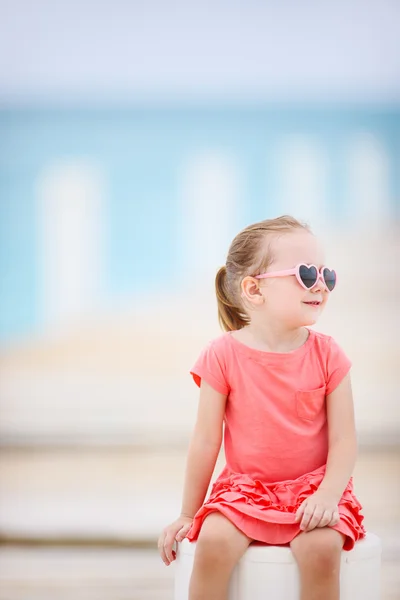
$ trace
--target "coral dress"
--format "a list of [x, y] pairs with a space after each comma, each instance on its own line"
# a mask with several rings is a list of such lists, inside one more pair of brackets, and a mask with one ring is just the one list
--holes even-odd
[[[337, 387], [352, 366], [349, 359], [331, 337], [311, 330], [304, 345], [289, 353], [272, 353], [251, 348], [227, 333], [211, 341], [201, 354], [190, 373], [199, 387], [203, 378], [217, 391], [227, 396], [224, 424], [224, 445], [226, 465], [212, 487], [210, 495], [196, 514], [187, 538], [191, 541], [197, 540], [204, 518], [212, 511], [218, 511], [224, 515], [240, 530], [254, 540], [275, 545], [289, 543], [300, 531], [300, 524], [295, 522], [295, 513], [302, 502], [317, 490], [324, 476], [328, 450], [328, 436], [325, 398]], [[346, 536], [344, 550], [350, 550], [356, 541], [365, 535], [361, 506], [353, 492], [353, 484], [351, 478], [339, 503], [340, 522], [333, 528]]]

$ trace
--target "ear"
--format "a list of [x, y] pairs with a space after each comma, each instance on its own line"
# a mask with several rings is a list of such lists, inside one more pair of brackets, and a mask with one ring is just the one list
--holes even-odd
[[261, 305], [264, 301], [264, 297], [260, 289], [259, 282], [256, 278], [250, 276], [246, 276], [241, 283], [241, 294], [242, 298], [257, 306]]

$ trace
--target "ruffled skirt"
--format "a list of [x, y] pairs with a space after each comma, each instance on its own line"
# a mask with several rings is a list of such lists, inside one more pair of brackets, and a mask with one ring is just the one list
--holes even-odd
[[[213, 511], [219, 511], [247, 536], [253, 540], [272, 545], [288, 544], [301, 532], [299, 523], [295, 523], [295, 515], [300, 505], [317, 490], [325, 474], [325, 466], [294, 480], [289, 480], [272, 483], [266, 483], [243, 474], [231, 473], [228, 477], [220, 476], [213, 485], [209, 498], [196, 514], [187, 538], [191, 541], [197, 540], [204, 519]], [[332, 528], [345, 535], [344, 550], [351, 550], [356, 542], [366, 535], [362, 522], [361, 506], [353, 492], [353, 482], [351, 478], [338, 505], [340, 522]]]

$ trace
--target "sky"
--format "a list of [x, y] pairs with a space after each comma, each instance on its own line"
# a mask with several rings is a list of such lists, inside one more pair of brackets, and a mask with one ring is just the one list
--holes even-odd
[[0, 105], [41, 103], [64, 104], [156, 103], [180, 100], [274, 100], [315, 101], [400, 102], [400, 3], [396, 0], [313, 0], [272, 2], [267, 0], [185, 2], [181, 0], [112, 0], [63, 0], [0, 0]]

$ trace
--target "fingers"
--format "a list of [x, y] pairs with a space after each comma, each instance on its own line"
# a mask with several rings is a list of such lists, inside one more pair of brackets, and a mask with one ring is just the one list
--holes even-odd
[[168, 531], [165, 537], [164, 542], [163, 548], [169, 564], [175, 560], [176, 554], [173, 550], [173, 545], [175, 540], [175, 536], [173, 532], [169, 531]]
[[313, 511], [312, 509], [308, 512], [306, 508], [305, 514], [309, 515], [309, 517], [305, 524], [304, 530], [306, 531], [310, 531], [316, 527], [317, 527], [323, 515], [323, 511], [320, 507], [316, 506]]
[[296, 511], [295, 522], [300, 522], [300, 529], [303, 531], [310, 531], [317, 527], [322, 528], [328, 526], [334, 526], [338, 524], [340, 520], [339, 507], [334, 505], [330, 500], [321, 502], [319, 497], [317, 501], [318, 492], [304, 501]]
[[325, 510], [319, 506], [311, 507], [306, 506], [303, 512], [303, 516], [300, 524], [300, 528], [304, 531], [310, 531], [317, 527], [321, 528], [328, 526], [333, 526], [337, 525], [340, 519], [339, 513], [337, 509], [333, 511], [330, 509]]
[[164, 546], [164, 536], [165, 538], [164, 532], [163, 532], [160, 537], [157, 544], [160, 556], [164, 563], [165, 564], [168, 566], [170, 564], [165, 553]]
[[191, 526], [191, 524], [186, 524], [188, 525], [184, 525], [178, 532], [175, 538], [177, 542], [181, 542], [186, 536]]
[[160, 556], [163, 561], [167, 566], [176, 559], [176, 547], [173, 546], [178, 542], [182, 541], [187, 535], [192, 525], [193, 519], [185, 518], [179, 518], [163, 530], [158, 540], [158, 544], [157, 544]]
[[333, 513], [331, 521], [327, 524], [330, 526], [334, 526], [338, 524], [340, 520], [340, 516], [338, 510], [335, 510]]
[[328, 509], [324, 511], [320, 521], [317, 526], [317, 527], [322, 528], [330, 524], [333, 518], [334, 511]]
[[314, 514], [315, 511], [317, 507], [313, 506], [310, 506], [310, 508], [307, 504], [304, 509], [303, 515], [300, 523], [300, 527], [303, 531], [307, 531], [309, 528], [310, 523], [313, 518]]
[[173, 549], [174, 539], [174, 534], [169, 531], [164, 531], [160, 537], [158, 541], [158, 549], [162, 560], [167, 566], [176, 559], [176, 553]]
[[296, 513], [295, 520], [295, 522], [297, 522], [301, 521], [304, 511], [305, 507], [305, 503], [301, 504]]

